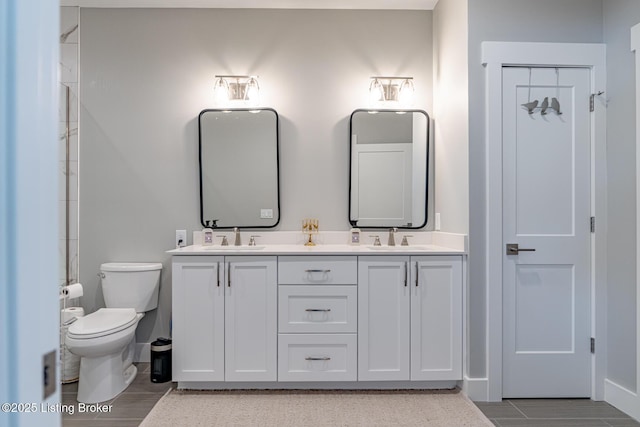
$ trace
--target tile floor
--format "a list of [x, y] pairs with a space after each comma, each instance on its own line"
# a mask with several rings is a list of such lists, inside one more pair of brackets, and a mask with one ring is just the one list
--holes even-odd
[[112, 400], [103, 404], [113, 405], [109, 413], [78, 413], [78, 402], [76, 401], [77, 383], [62, 385], [62, 404], [73, 405], [76, 409], [74, 414], [62, 413], [62, 427], [137, 427], [151, 410], [155, 404], [166, 392], [172, 386], [171, 382], [158, 384], [150, 382], [149, 369], [149, 363], [138, 363], [138, 374], [132, 384], [122, 393]]
[[598, 402], [587, 399], [508, 399], [501, 402], [491, 403], [478, 402], [476, 404], [480, 409], [496, 426], [503, 427], [615, 427], [640, 426], [640, 424], [612, 406], [605, 402]]
[[[498, 427], [619, 427], [640, 426], [640, 424], [605, 402], [597, 402], [586, 399], [509, 399], [501, 402], [491, 403], [475, 403], [485, 415]], [[172, 385], [170, 382], [159, 384], [151, 383], [149, 376], [149, 363], [138, 363], [139, 373], [131, 386], [124, 392], [106, 404], [112, 405], [111, 412], [102, 414], [86, 413], [62, 414], [62, 427], [137, 427], [155, 404]], [[77, 406], [76, 396], [77, 383], [62, 386], [62, 404]]]

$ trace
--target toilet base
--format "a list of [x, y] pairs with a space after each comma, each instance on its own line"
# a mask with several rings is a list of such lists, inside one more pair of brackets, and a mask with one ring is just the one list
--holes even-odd
[[77, 398], [78, 402], [87, 403], [97, 403], [107, 401], [115, 397], [127, 388], [135, 378], [137, 374], [137, 367], [132, 364], [125, 369], [121, 354], [106, 356], [94, 358], [81, 358], [80, 369], [80, 378], [78, 388]]

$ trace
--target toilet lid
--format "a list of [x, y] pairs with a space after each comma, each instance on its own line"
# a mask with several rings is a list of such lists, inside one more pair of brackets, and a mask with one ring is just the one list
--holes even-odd
[[131, 308], [101, 308], [95, 312], [84, 317], [81, 317], [69, 327], [68, 334], [76, 338], [93, 338], [110, 334], [120, 331], [136, 323], [138, 319], [135, 309]]

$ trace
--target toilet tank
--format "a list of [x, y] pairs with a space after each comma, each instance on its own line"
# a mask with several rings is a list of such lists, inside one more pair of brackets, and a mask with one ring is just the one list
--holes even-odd
[[157, 308], [160, 273], [162, 268], [162, 263], [132, 263], [119, 262], [115, 263], [103, 263], [100, 268], [102, 283], [102, 289], [106, 307], [111, 308], [134, 308], [139, 314]]

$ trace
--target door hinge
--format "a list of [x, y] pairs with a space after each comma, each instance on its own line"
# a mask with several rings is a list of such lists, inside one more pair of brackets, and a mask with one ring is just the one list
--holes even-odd
[[590, 350], [591, 354], [595, 354], [595, 338], [591, 337], [590, 340]]
[[603, 92], [605, 91], [600, 91], [596, 93], [590, 95], [589, 102], [589, 110], [590, 112], [594, 112], [595, 110], [595, 96], [599, 96], [605, 93]]
[[590, 219], [590, 229], [591, 233], [595, 233], [596, 220], [595, 217], [592, 216]]
[[57, 387], [56, 368], [57, 358], [57, 354], [56, 350], [52, 350], [43, 356], [42, 370], [43, 390], [43, 400], [45, 400], [50, 396], [56, 392]]

